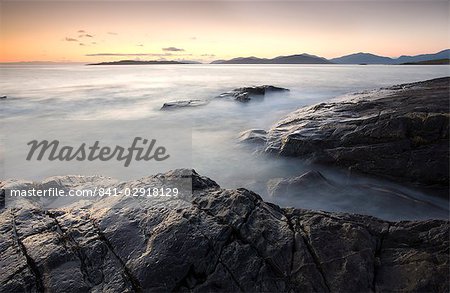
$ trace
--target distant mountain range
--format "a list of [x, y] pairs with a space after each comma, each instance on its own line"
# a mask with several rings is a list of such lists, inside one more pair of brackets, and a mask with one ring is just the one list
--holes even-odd
[[[450, 49], [448, 49], [432, 54], [424, 54], [412, 56], [408, 56], [404, 55], [397, 58], [393, 58], [366, 53], [362, 52], [343, 56], [338, 58], [328, 59], [321, 57], [304, 53], [295, 55], [281, 56], [269, 59], [270, 58], [246, 57], [240, 57], [227, 60], [217, 60], [210, 63], [213, 64], [413, 64], [422, 65], [449, 64], [445, 60], [450, 59]], [[186, 60], [174, 61], [159, 61], [121, 60], [120, 61], [93, 63], [87, 65], [142, 65], [161, 64], [165, 65], [170, 64], [197, 64], [200, 62]]]
[[324, 58], [313, 55], [305, 54], [306, 53], [302, 54], [293, 55], [285, 56], [280, 56], [270, 59], [265, 58], [249, 57], [242, 57], [236, 58], [229, 60], [217, 60], [212, 62], [212, 64], [329, 64], [333, 63]]
[[361, 52], [331, 59], [327, 59], [314, 55], [304, 54], [285, 56], [281, 56], [270, 59], [253, 57], [241, 57], [228, 60], [217, 60], [210, 63], [215, 64], [397, 64], [423, 62], [426, 62], [441, 59], [448, 59], [450, 56], [450, 49], [448, 49], [432, 54], [424, 54], [412, 56], [407, 56], [403, 55], [398, 58], [393, 58], [366, 53]]
[[397, 64], [419, 62], [428, 61], [442, 59], [448, 59], [450, 55], [450, 49], [448, 49], [432, 54], [424, 54], [412, 56], [407, 56], [403, 55], [396, 59], [388, 57], [380, 56], [368, 53], [359, 53], [353, 54], [331, 59], [329, 60], [333, 63], [340, 64]]
[[[435, 65], [448, 64], [450, 57], [450, 49], [446, 49], [439, 52], [431, 54], [423, 54], [411, 56], [403, 55], [397, 58], [393, 58], [362, 52], [352, 54], [330, 59], [304, 53], [300, 54], [284, 56], [280, 56], [273, 58], [243, 57], [234, 58], [229, 60], [215, 60], [210, 64], [382, 64], [401, 65], [405, 64], [410, 65]], [[201, 64], [201, 62], [190, 60], [167, 61], [165, 60], [121, 60], [119, 61], [103, 62], [87, 64], [88, 65], [159, 65], [182, 64]], [[65, 64], [76, 64], [82, 62], [62, 62], [40, 61], [25, 61], [23, 62], [0, 62], [0, 65], [42, 65]]]

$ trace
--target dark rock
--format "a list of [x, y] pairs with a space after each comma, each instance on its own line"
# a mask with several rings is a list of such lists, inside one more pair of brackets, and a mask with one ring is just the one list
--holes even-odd
[[248, 96], [251, 95], [247, 92], [243, 92], [241, 93], [237, 93], [234, 95], [234, 99], [240, 102], [247, 102], [251, 100], [252, 99]]
[[230, 97], [240, 102], [246, 102], [250, 101], [252, 96], [254, 97], [259, 96], [263, 96], [267, 93], [272, 92], [278, 92], [289, 91], [289, 89], [268, 85], [264, 85], [262, 86], [257, 86], [237, 88], [232, 91], [224, 93], [223, 93], [217, 97], [219, 98], [223, 98]]
[[347, 167], [355, 171], [386, 177], [404, 182], [408, 181], [424, 185], [449, 186], [449, 88], [450, 78], [440, 78], [429, 81], [400, 85], [389, 88], [354, 94], [352, 98], [341, 101], [323, 103], [295, 111], [269, 131], [266, 151], [278, 153], [282, 155], [307, 158], [311, 161]]
[[164, 103], [160, 110], [169, 110], [181, 108], [190, 107], [194, 107], [203, 106], [209, 103], [207, 102], [209, 101], [201, 100], [181, 100], [179, 101], [175, 101]]
[[7, 96], [0, 96], [0, 99], [7, 99]]
[[5, 206], [5, 191], [4, 189], [0, 189], [0, 209], [3, 209]]
[[[192, 195], [169, 199], [122, 197], [99, 198], [89, 205], [47, 210], [23, 204], [26, 199], [20, 198], [17, 202], [0, 213], [0, 266], [2, 270], [0, 281], [2, 292], [43, 291], [73, 292], [98, 291], [122, 292], [213, 291], [317, 292], [417, 291], [449, 292], [449, 222], [437, 220], [417, 222], [387, 222], [368, 216], [319, 212], [297, 209], [283, 209], [264, 201], [256, 194], [245, 189], [229, 190], [222, 189], [213, 181], [190, 170], [177, 170], [172, 172], [121, 183], [108, 182], [110, 188], [153, 188], [164, 182], [190, 175], [194, 186]], [[64, 188], [84, 189], [106, 184], [103, 177], [60, 176], [56, 181]], [[9, 184], [6, 180], [0, 187], [8, 190]]]

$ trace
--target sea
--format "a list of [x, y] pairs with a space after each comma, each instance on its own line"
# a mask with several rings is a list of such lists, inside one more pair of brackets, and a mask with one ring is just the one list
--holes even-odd
[[[167, 125], [168, 120], [189, 126], [191, 141], [189, 166], [181, 166], [195, 169], [199, 174], [212, 178], [224, 188], [245, 188], [255, 191], [266, 200], [282, 206], [337, 212], [347, 212], [374, 215], [388, 220], [442, 218], [448, 218], [448, 197], [437, 196], [431, 192], [406, 184], [359, 175], [349, 175], [346, 170], [324, 166], [311, 165], [301, 159], [287, 158], [262, 154], [237, 140], [240, 132], [250, 129], [268, 129], [281, 118], [298, 108], [326, 101], [350, 93], [441, 77], [450, 75], [450, 66], [380, 65], [224, 65], [214, 64], [89, 66], [81, 64], [60, 65], [0, 65], [0, 95], [9, 97], [0, 101], [0, 119], [5, 126], [7, 121], [48, 121], [148, 121], [148, 127], [157, 129]], [[340, 186], [339, 192], [328, 193], [317, 187], [281, 197], [271, 196], [268, 192], [268, 182], [282, 178], [295, 177], [312, 170], [319, 171], [328, 179]], [[220, 94], [236, 88], [250, 85], [271, 85], [288, 88], [289, 92], [269, 95], [262, 99], [255, 99], [248, 103], [241, 103], [228, 99], [215, 98]], [[204, 100], [210, 102], [204, 106], [165, 111], [160, 110], [165, 102], [192, 99]], [[23, 170], [23, 179], [38, 180], [54, 175], [54, 170], [43, 169]], [[118, 170], [113, 176], [121, 180], [138, 179], [139, 174]], [[20, 170], [21, 166], [7, 166]], [[79, 175], [93, 175], [83, 171]], [[388, 190], [377, 193], [372, 190]], [[371, 187], [370, 193], [364, 187]], [[66, 175], [62, 169], [60, 175]]]

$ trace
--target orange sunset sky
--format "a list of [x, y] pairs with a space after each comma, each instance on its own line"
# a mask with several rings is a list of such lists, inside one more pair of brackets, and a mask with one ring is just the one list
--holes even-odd
[[94, 62], [127, 59], [156, 60], [195, 60], [205, 62], [242, 56], [272, 57], [283, 55], [307, 53], [330, 58], [362, 51], [392, 57], [436, 52], [449, 47], [449, 1], [265, 1], [141, 1], [137, 2], [123, 1], [103, 1], [99, 2], [85, 1], [0, 1], [0, 62], [37, 61], [65, 61]]

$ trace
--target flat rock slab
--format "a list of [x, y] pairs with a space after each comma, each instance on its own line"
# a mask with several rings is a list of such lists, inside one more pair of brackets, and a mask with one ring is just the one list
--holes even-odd
[[449, 77], [421, 82], [399, 85], [387, 88], [349, 95], [342, 99], [299, 109], [277, 123], [268, 133], [266, 152], [273, 152], [286, 156], [302, 157], [313, 162], [329, 164], [346, 167], [359, 172], [385, 177], [403, 182], [407, 181], [429, 186], [449, 186]]
[[[176, 170], [169, 173], [146, 177], [139, 180], [120, 183], [100, 177], [61, 176], [52, 181], [64, 188], [92, 188], [98, 182], [101, 186], [122, 189], [126, 187], [148, 188], [175, 177], [191, 176], [193, 192], [190, 196], [164, 200], [127, 197], [101, 198], [85, 206], [45, 210], [33, 203], [25, 205], [18, 200], [16, 205], [0, 212], [0, 268], [0, 292], [40, 291], [59, 292], [165, 292], [170, 291], [219, 292], [355, 292], [386, 291], [449, 292], [449, 222], [438, 220], [415, 222], [387, 222], [368, 216], [319, 212], [299, 209], [283, 209], [262, 200], [260, 196], [246, 189], [228, 190], [220, 188], [214, 181], [189, 170]], [[1, 186], [6, 188], [18, 182], [5, 181]], [[34, 183], [36, 189], [43, 183]]]
[[180, 101], [176, 101], [168, 102], [164, 103], [160, 110], [172, 110], [181, 108], [194, 107], [203, 106], [208, 104], [208, 101], [202, 100], [178, 100]]

